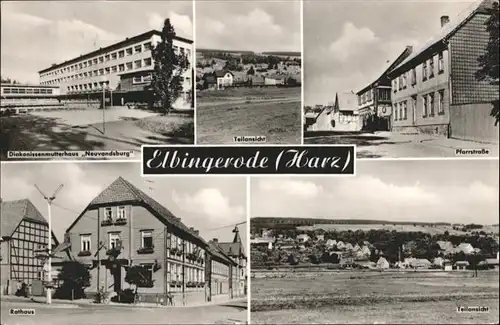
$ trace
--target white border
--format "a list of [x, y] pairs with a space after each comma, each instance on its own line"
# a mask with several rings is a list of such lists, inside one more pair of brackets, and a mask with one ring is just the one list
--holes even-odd
[[143, 145], [141, 147], [141, 157], [143, 157], [143, 150], [147, 147], [162, 148], [191, 147], [235, 147], [239, 148], [252, 147], [282, 147], [286, 148], [288, 147], [292, 148], [303, 147], [326, 147], [324, 148], [333, 147], [333, 148], [340, 147], [353, 147], [353, 157], [349, 158], [353, 160], [353, 174], [293, 174], [285, 173], [263, 174], [189, 174], [156, 174], [144, 175], [142, 160], [140, 165], [141, 169], [140, 173], [141, 177], [172, 177], [195, 176], [201, 176], [210, 177], [219, 176], [240, 177], [244, 176], [267, 177], [276, 177], [277, 175], [297, 177], [356, 177], [357, 165], [357, 150], [356, 145], [339, 144], [337, 145], [326, 145], [320, 144], [304, 145], [282, 144], [284, 145], [275, 144], [271, 144], [264, 146], [243, 146], [235, 144], [228, 145], [218, 144], [217, 145], [201, 144], [196, 146], [190, 145], [173, 144], [173, 145]]
[[[192, 36], [193, 40], [192, 53], [192, 63], [191, 65], [194, 70], [194, 74], [192, 82], [193, 92], [192, 90], [193, 96], [194, 113], [193, 116], [193, 129], [194, 127], [193, 134], [193, 145], [197, 145], [197, 99], [196, 101], [197, 93], [197, 72], [196, 49], [196, 0], [192, 0], [192, 22], [193, 32]], [[142, 155], [142, 147], [141, 149], [141, 157]]]
[[305, 133], [304, 124], [305, 117], [304, 106], [304, 78], [305, 74], [304, 49], [304, 19], [303, 21], [304, 13], [304, 4], [303, 0], [300, 0], [300, 16], [301, 48], [301, 103], [300, 108], [301, 120], [301, 124], [300, 128], [301, 132], [301, 145], [304, 145], [304, 131]]
[[247, 257], [247, 273], [246, 271], [247, 279], [247, 320], [248, 324], [251, 324], [251, 249], [250, 238], [251, 230], [250, 232], [251, 208], [251, 176], [246, 176], [246, 193], [247, 197], [246, 204], [247, 226], [246, 228], [247, 232], [246, 237], [247, 241], [246, 245]]

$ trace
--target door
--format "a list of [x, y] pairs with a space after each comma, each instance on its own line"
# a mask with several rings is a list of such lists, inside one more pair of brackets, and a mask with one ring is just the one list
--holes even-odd
[[114, 291], [116, 292], [120, 292], [122, 288], [121, 287], [121, 277], [122, 273], [121, 271], [122, 269], [120, 265], [116, 265], [114, 269], [112, 269], [113, 275], [114, 285], [113, 283]]

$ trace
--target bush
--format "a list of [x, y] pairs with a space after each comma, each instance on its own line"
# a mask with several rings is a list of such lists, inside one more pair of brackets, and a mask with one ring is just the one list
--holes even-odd
[[90, 274], [86, 266], [82, 263], [75, 261], [65, 263], [61, 270], [58, 276], [59, 280], [63, 283], [61, 287], [57, 288], [55, 294], [55, 298], [60, 299], [79, 299], [85, 297], [84, 290], [85, 287], [89, 286], [90, 282]]
[[110, 300], [114, 302], [127, 303], [134, 303], [136, 294], [134, 290], [130, 289], [125, 289], [120, 292]]

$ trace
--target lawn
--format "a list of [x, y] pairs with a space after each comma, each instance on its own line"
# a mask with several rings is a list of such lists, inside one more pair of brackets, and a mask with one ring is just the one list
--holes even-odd
[[[212, 144], [233, 144], [233, 136], [266, 136], [267, 143], [276, 144], [300, 144], [302, 131], [301, 120], [300, 88], [276, 88], [262, 89], [249, 88], [245, 89], [232, 89], [221, 91], [208, 92], [199, 98], [197, 104], [197, 143]], [[222, 94], [227, 97], [222, 101], [218, 94]]]
[[0, 142], [2, 147], [1, 160], [6, 159], [8, 151], [35, 151], [40, 150], [44, 151], [71, 150], [132, 150], [139, 152], [142, 144], [192, 144], [194, 139], [194, 124], [192, 116], [181, 114], [174, 114], [166, 116], [153, 116], [142, 118], [124, 118], [106, 123], [104, 131], [102, 123], [76, 126], [69, 125], [59, 118], [38, 116], [28, 114], [16, 116], [0, 118], [1, 127]]
[[[367, 322], [404, 323], [435, 322], [439, 323], [490, 322], [498, 322], [499, 285], [498, 271], [481, 271], [478, 278], [473, 278], [471, 272], [456, 272], [452, 273], [436, 272], [368, 272], [344, 271], [321, 273], [284, 273], [277, 277], [252, 279], [252, 323], [362, 323]], [[480, 313], [461, 314], [456, 311], [456, 306], [486, 306], [491, 309], [489, 313], [479, 314]]]
[[196, 95], [198, 103], [210, 102], [214, 101], [225, 100], [244, 99], [248, 100], [259, 99], [286, 98], [297, 97], [300, 99], [301, 91], [301, 87], [292, 87], [290, 88], [233, 88], [222, 90], [198, 91]]

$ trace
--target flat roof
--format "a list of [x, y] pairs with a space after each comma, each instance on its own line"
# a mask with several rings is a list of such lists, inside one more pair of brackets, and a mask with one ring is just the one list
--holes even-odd
[[14, 87], [31, 88], [51, 88], [55, 89], [60, 87], [58, 86], [49, 86], [41, 85], [23, 84], [15, 84], [3, 83], [2, 82], [1, 87]]
[[[100, 53], [109, 51], [120, 48], [129, 43], [134, 43], [143, 39], [147, 39], [154, 35], [161, 36], [161, 32], [157, 30], [151, 30], [141, 34], [124, 40], [105, 47], [80, 56], [63, 62], [59, 64], [52, 65], [51, 67], [38, 71], [39, 74], [70, 64], [96, 56]], [[183, 37], [175, 36], [174, 39], [180, 41], [190, 44], [194, 43], [193, 41]]]

